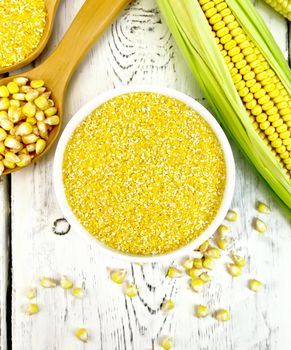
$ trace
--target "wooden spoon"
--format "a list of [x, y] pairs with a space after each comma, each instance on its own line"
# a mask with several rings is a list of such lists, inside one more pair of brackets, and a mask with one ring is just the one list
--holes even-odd
[[46, 7], [47, 13], [46, 22], [43, 35], [37, 47], [33, 50], [31, 54], [23, 60], [10, 66], [0, 68], [0, 74], [6, 73], [16, 69], [18, 69], [27, 65], [37, 58], [42, 52], [46, 46], [51, 34], [53, 26], [55, 16], [59, 3], [60, 0], [46, 0]]
[[[82, 7], [68, 30], [59, 44], [50, 56], [41, 64], [35, 68], [27, 72], [6, 78], [0, 80], [0, 85], [6, 85], [17, 76], [24, 76], [32, 80], [37, 79], [41, 79], [45, 81], [45, 85], [52, 93], [52, 97], [58, 110], [58, 114], [60, 117], [60, 124], [54, 127], [50, 133], [47, 142], [47, 146], [44, 152], [34, 158], [33, 162], [37, 160], [47, 152], [56, 139], [60, 131], [62, 118], [64, 98], [68, 83], [73, 73], [82, 59], [94, 43], [114, 20], [121, 11], [131, 0], [116, 0], [112, 1], [106, 0], [87, 0]], [[6, 169], [2, 174], [7, 174], [22, 169], [17, 167], [13, 169]]]

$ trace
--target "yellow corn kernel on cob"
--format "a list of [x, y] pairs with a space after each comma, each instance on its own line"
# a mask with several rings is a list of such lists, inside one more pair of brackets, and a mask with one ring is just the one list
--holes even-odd
[[178, 2], [174, 0], [156, 0], [174, 36], [185, 56], [202, 89], [217, 117], [223, 125], [225, 130], [235, 139], [246, 156], [252, 163], [281, 205], [291, 218], [291, 97], [291, 73], [284, 57], [262, 19], [253, 6], [250, 0], [182, 0]]

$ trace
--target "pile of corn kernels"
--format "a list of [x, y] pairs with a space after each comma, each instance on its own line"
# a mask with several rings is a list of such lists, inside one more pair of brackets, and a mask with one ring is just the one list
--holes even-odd
[[31, 54], [38, 45], [43, 35], [45, 29], [47, 13], [44, 0], [7, 0], [3, 1], [0, 1], [0, 47], [0, 68], [8, 67], [22, 61]]
[[90, 233], [104, 244], [122, 252], [143, 255], [162, 254], [176, 249], [189, 243], [209, 226], [213, 220], [220, 206], [225, 186], [226, 173], [224, 157], [220, 144], [208, 123], [191, 108], [178, 100], [154, 93], [139, 92], [125, 94], [111, 99], [98, 108], [77, 127], [66, 148], [63, 167], [63, 179], [68, 201], [75, 214], [81, 223]]
[[49, 134], [54, 126], [59, 125], [59, 118], [54, 101], [50, 98], [51, 92], [48, 91], [43, 80], [30, 80], [24, 77], [17, 77], [6, 85], [0, 86], [0, 175], [5, 171], [10, 169], [21, 168], [29, 165], [34, 158], [42, 153], [46, 147]]

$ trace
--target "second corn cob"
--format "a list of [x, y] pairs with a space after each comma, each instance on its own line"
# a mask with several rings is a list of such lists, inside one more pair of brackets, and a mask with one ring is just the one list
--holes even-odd
[[206, 16], [210, 27], [220, 50], [227, 64], [236, 88], [254, 127], [258, 132], [259, 135], [272, 151], [281, 165], [286, 171], [289, 176], [291, 172], [291, 139], [290, 135], [291, 125], [291, 99], [276, 73], [272, 70], [263, 55], [253, 42], [233, 15], [225, 0], [199, 0], [200, 5]]
[[290, 22], [291, 20], [291, 1], [289, 0], [265, 0], [265, 2], [275, 9], [278, 12], [288, 19]]

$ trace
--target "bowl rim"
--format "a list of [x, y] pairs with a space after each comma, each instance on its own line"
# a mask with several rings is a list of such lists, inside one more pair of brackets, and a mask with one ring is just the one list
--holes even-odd
[[[182, 256], [189, 255], [193, 250], [198, 248], [203, 242], [211, 237], [223, 221], [230, 206], [234, 191], [235, 183], [235, 164], [231, 147], [227, 138], [224, 132], [212, 114], [203, 106], [193, 98], [183, 93], [171, 88], [154, 85], [132, 85], [115, 88], [100, 94], [84, 105], [77, 111], [68, 123], [62, 133], [57, 145], [53, 165], [53, 185], [57, 200], [61, 210], [71, 226], [81, 236], [89, 238], [91, 243], [94, 239], [94, 243], [98, 249], [116, 258], [131, 262], [148, 263], [163, 262], [167, 260], [173, 260]], [[212, 223], [195, 239], [186, 245], [175, 250], [164, 254], [143, 256], [141, 255], [127, 254], [107, 246], [91, 235], [81, 224], [73, 213], [67, 201], [62, 178], [62, 168], [64, 151], [69, 140], [75, 129], [86, 117], [103, 103], [117, 96], [132, 92], [151, 92], [156, 93], [179, 100], [192, 108], [208, 123], [215, 134], [222, 148], [225, 160], [226, 168], [226, 183], [222, 201], [218, 211]]]

